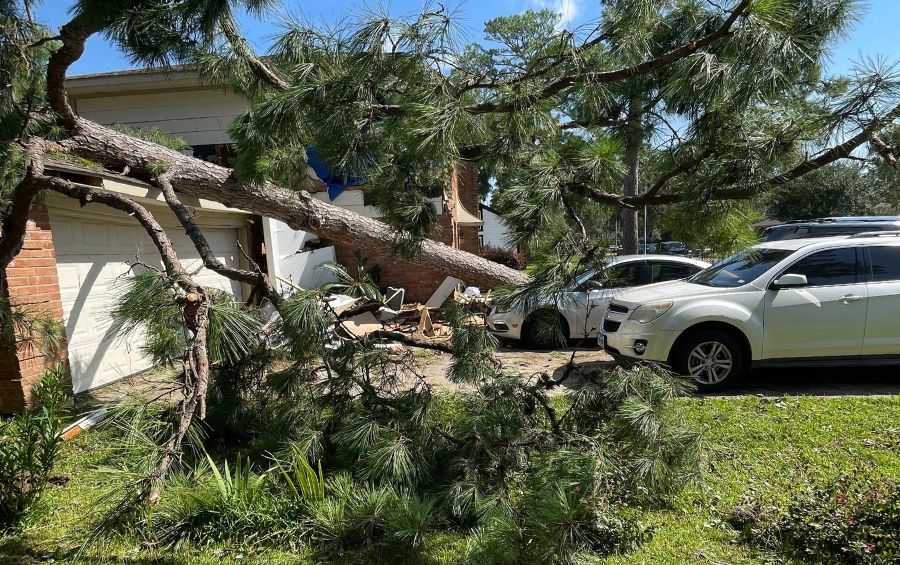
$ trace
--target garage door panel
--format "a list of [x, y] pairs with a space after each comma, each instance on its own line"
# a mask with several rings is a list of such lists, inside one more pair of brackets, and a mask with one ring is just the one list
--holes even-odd
[[[132, 277], [128, 263], [137, 257], [149, 265], [161, 265], [155, 246], [141, 227], [55, 215], [51, 209], [51, 227], [57, 255], [57, 264], [74, 391], [78, 392], [99, 386], [150, 368], [151, 362], [140, 350], [145, 341], [142, 329], [123, 337], [112, 332], [112, 313], [124, 291], [126, 279]], [[208, 228], [204, 231], [217, 258], [228, 266], [239, 266], [238, 231], [232, 228]], [[194, 246], [180, 230], [172, 228], [169, 232], [181, 260], [191, 272], [201, 268], [202, 263]], [[202, 269], [194, 276], [200, 284], [241, 295], [241, 285], [208, 270]]]

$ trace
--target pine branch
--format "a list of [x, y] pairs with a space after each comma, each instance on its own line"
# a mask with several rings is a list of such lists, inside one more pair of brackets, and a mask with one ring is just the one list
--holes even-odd
[[814, 158], [808, 159], [780, 174], [746, 188], [728, 189], [722, 189], [713, 192], [712, 199], [747, 199], [787, 183], [808, 173], [821, 168], [838, 160], [849, 157], [854, 150], [872, 138], [870, 137], [881, 129], [900, 118], [900, 104], [898, 104], [882, 116], [871, 121], [854, 136], [847, 140], [826, 150]]
[[284, 91], [288, 90], [290, 85], [283, 79], [279, 76], [256, 55], [247, 43], [245, 38], [240, 34], [236, 27], [232, 17], [229, 13], [225, 13], [219, 20], [223, 33], [234, 51], [238, 56], [245, 61], [254, 75], [268, 85], [273, 88], [280, 91]]
[[751, 0], [742, 0], [724, 21], [721, 26], [709, 34], [695, 41], [690, 41], [663, 54], [636, 65], [615, 70], [566, 75], [558, 78], [536, 93], [519, 100], [482, 103], [466, 107], [466, 111], [473, 114], [514, 112], [557, 95], [572, 86], [580, 84], [606, 84], [620, 81], [652, 72], [673, 64], [689, 56], [699, 50], [709, 46], [728, 36], [732, 33], [731, 29], [738, 19], [749, 7]]
[[660, 176], [642, 196], [644, 199], [653, 199], [671, 179], [682, 174], [695, 170], [704, 160], [713, 154], [713, 149], [707, 148], [699, 154], [684, 161]]

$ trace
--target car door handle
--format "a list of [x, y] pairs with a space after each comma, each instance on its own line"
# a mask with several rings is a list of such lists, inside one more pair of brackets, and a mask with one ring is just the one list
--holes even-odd
[[839, 301], [844, 304], [848, 304], [852, 302], [856, 302], [863, 299], [865, 297], [858, 295], [848, 294], [841, 297]]

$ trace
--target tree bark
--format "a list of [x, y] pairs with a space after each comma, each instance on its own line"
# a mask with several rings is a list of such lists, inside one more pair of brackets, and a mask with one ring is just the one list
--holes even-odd
[[[640, 152], [643, 139], [641, 128], [641, 112], [643, 104], [639, 97], [635, 97], [630, 100], [626, 128], [626, 135], [624, 159], [626, 170], [626, 174], [623, 183], [623, 192], [624, 198], [633, 198], [637, 196], [639, 188], [640, 160]], [[636, 254], [638, 249], [638, 209], [623, 209], [620, 214], [622, 229], [622, 254]]]
[[[233, 170], [191, 157], [153, 143], [123, 134], [79, 117], [70, 138], [59, 143], [65, 151], [94, 161], [118, 171], [128, 167], [133, 176], [144, 173], [144, 181], [154, 178], [147, 170], [151, 164], [165, 163], [172, 167], [171, 186], [180, 193], [217, 201], [229, 206], [283, 221], [294, 229], [311, 231], [321, 238], [335, 240], [374, 253], [389, 254], [398, 234], [395, 229], [381, 222], [319, 200], [305, 191], [292, 190], [269, 183], [240, 182], [235, 176]], [[462, 279], [469, 284], [489, 288], [504, 284], [521, 284], [529, 280], [528, 276], [515, 270], [432, 240], [424, 240], [418, 253], [408, 259], [410, 264], [425, 271], [433, 270]]]

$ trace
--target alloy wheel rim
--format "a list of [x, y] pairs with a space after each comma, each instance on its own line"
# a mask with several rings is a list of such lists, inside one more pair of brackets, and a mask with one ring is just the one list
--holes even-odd
[[725, 380], [731, 373], [733, 366], [733, 359], [730, 350], [720, 342], [714, 341], [699, 343], [691, 352], [688, 357], [688, 372], [697, 382], [707, 385], [717, 384]]

